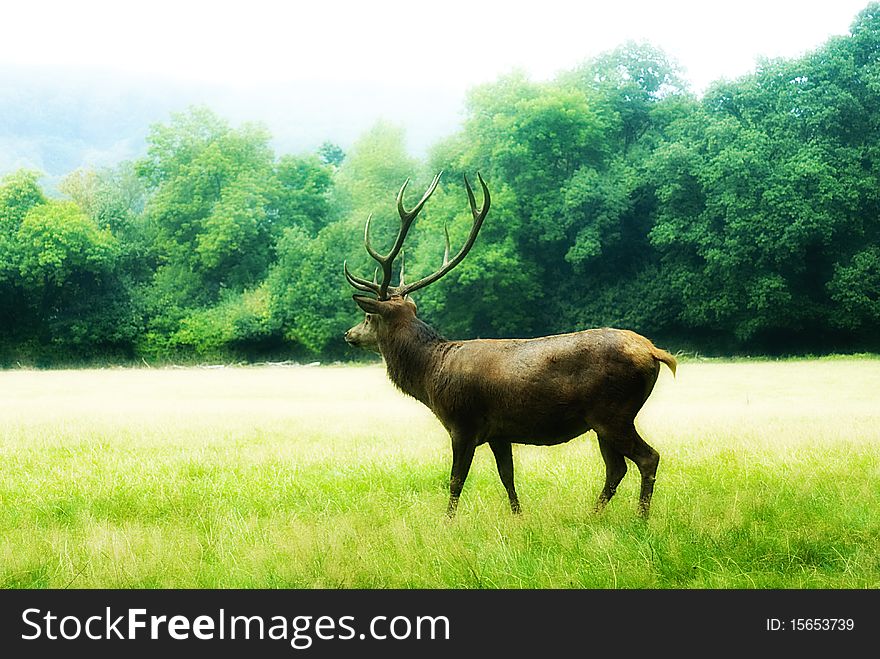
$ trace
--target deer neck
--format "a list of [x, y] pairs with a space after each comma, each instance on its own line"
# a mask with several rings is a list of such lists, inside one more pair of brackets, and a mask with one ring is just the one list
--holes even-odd
[[439, 347], [447, 341], [432, 328], [416, 317], [401, 326], [391, 328], [379, 334], [379, 346], [386, 363], [388, 376], [400, 390], [427, 405], [430, 379], [434, 371]]

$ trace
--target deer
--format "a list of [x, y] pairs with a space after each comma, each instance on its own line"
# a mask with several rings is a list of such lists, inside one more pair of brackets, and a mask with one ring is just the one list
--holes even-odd
[[389, 379], [399, 390], [426, 405], [451, 436], [452, 458], [447, 515], [453, 518], [478, 445], [489, 444], [513, 514], [520, 514], [521, 507], [514, 483], [513, 444], [549, 446], [565, 443], [593, 429], [605, 464], [605, 482], [593, 510], [600, 513], [612, 498], [627, 471], [627, 459], [636, 465], [642, 478], [637, 511], [642, 519], [648, 519], [660, 454], [643, 440], [633, 422], [654, 388], [662, 362], [675, 374], [677, 362], [674, 356], [634, 331], [603, 327], [535, 338], [447, 340], [417, 316], [417, 308], [410, 294], [433, 283], [455, 268], [470, 252], [491, 206], [489, 188], [478, 172], [483, 200], [479, 209], [467, 175], [463, 178], [473, 220], [468, 238], [454, 257], [450, 260], [448, 230], [442, 268], [411, 283], [405, 283], [401, 256], [399, 285], [392, 286], [393, 269], [412, 224], [441, 180], [438, 172], [418, 203], [408, 211], [403, 200], [410, 179], [405, 180], [396, 197], [401, 226], [388, 254], [379, 254], [370, 241], [371, 214], [367, 219], [364, 234], [365, 249], [378, 264], [372, 281], [352, 274], [345, 259], [342, 267], [346, 280], [357, 292], [352, 299], [365, 314], [362, 322], [345, 332], [344, 339], [351, 346], [378, 352], [384, 360]]

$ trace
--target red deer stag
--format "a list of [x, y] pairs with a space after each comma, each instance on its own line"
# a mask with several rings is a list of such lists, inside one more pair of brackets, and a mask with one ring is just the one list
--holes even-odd
[[663, 362], [675, 373], [676, 359], [633, 331], [604, 328], [530, 339], [487, 339], [448, 341], [416, 316], [416, 306], [407, 295], [440, 279], [463, 260], [473, 245], [490, 206], [489, 189], [478, 173], [483, 195], [483, 208], [477, 209], [473, 191], [465, 176], [465, 185], [474, 221], [470, 235], [458, 253], [450, 261], [447, 254], [439, 271], [409, 284], [391, 285], [393, 260], [399, 255], [410, 226], [439, 183], [439, 173], [413, 210], [406, 210], [403, 201], [408, 179], [396, 196], [401, 227], [390, 251], [384, 257], [373, 248], [369, 237], [370, 217], [366, 223], [364, 239], [368, 254], [379, 263], [383, 279], [370, 281], [353, 275], [344, 262], [344, 276], [354, 288], [370, 294], [352, 296], [367, 316], [344, 335], [348, 344], [377, 351], [384, 357], [389, 378], [400, 390], [427, 405], [451, 435], [453, 453], [447, 514], [453, 517], [478, 444], [489, 443], [514, 514], [521, 511], [515, 487], [511, 444], [554, 445], [566, 442], [593, 428], [606, 466], [606, 479], [595, 508], [600, 512], [613, 496], [627, 469], [625, 457], [634, 462], [641, 474], [639, 512], [643, 518], [648, 516], [660, 454], [642, 439], [633, 422], [652, 390]]

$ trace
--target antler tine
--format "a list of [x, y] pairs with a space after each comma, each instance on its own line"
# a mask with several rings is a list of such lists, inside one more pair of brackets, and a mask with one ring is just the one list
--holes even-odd
[[389, 298], [389, 289], [395, 294], [405, 286], [402, 279], [399, 287], [391, 287], [393, 263], [401, 251], [404, 241], [413, 222], [430, 196], [434, 193], [439, 183], [443, 171], [436, 175], [418, 203], [410, 210], [406, 210], [403, 201], [406, 189], [410, 181], [408, 177], [397, 194], [397, 206], [400, 217], [400, 228], [391, 250], [384, 256], [377, 251], [372, 245], [369, 234], [372, 214], [368, 216], [364, 230], [364, 244], [369, 255], [380, 264], [382, 272], [382, 283], [378, 284], [352, 275], [344, 264], [344, 268], [347, 279], [351, 285], [360, 290], [373, 292], [377, 295], [379, 300], [385, 300]]
[[370, 282], [354, 275], [347, 269], [347, 260], [344, 260], [344, 273], [346, 278], [350, 285], [359, 290], [366, 292], [370, 292], [378, 295], [380, 288], [376, 282]]
[[442, 171], [435, 176], [430, 185], [420, 200], [413, 209], [407, 211], [403, 204], [404, 195], [410, 179], [406, 179], [399, 191], [397, 198], [397, 206], [401, 224], [397, 237], [389, 253], [383, 258], [371, 250], [371, 256], [382, 264], [383, 271], [383, 282], [380, 291], [380, 299], [387, 299], [392, 273], [393, 262], [402, 249], [403, 243], [414, 220], [428, 199], [433, 193], [439, 183]]
[[421, 199], [412, 210], [408, 211], [403, 207], [403, 200], [404, 192], [410, 179], [405, 182], [398, 193], [397, 202], [398, 212], [401, 218], [402, 223], [406, 222], [411, 223], [429, 198], [435, 190], [440, 180], [442, 174], [442, 170], [434, 178]]
[[365, 225], [364, 234], [364, 241], [366, 249], [372, 258], [380, 262], [382, 261], [382, 257], [378, 253], [372, 246], [369, 236], [369, 230], [371, 222], [372, 216], [372, 212], [368, 217]]
[[476, 221], [482, 222], [488, 212], [490, 200], [488, 189], [481, 175], [477, 174], [483, 192], [484, 200], [483, 207], [478, 211], [476, 207], [475, 197], [466, 175], [464, 177], [465, 184], [468, 196], [470, 207], [475, 220]]
[[383, 274], [382, 284], [377, 287], [376, 293], [380, 299], [387, 299], [387, 288], [391, 281], [393, 256], [390, 254], [385, 258], [375, 250], [370, 242], [369, 231], [372, 215], [370, 214], [365, 224], [364, 237], [364, 241], [365, 247], [369, 255], [380, 264]]
[[448, 260], [448, 230], [447, 234], [447, 253], [444, 257], [444, 264], [440, 270], [411, 284], [399, 288], [396, 292], [401, 295], [406, 295], [438, 280], [461, 262], [473, 246], [485, 218], [488, 213], [491, 202], [489, 191], [485, 182], [478, 172], [478, 178], [481, 185], [483, 196], [483, 204], [481, 208], [477, 209], [473, 191], [465, 175], [464, 180], [474, 221], [468, 239], [452, 260]]
[[443, 266], [447, 265], [449, 261], [450, 245], [450, 241], [448, 229], [448, 225], [444, 223], [445, 245], [443, 262]]
[[407, 212], [403, 205], [403, 199], [407, 186], [411, 179], [408, 177], [404, 182], [400, 189], [398, 193], [396, 202], [399, 215], [404, 222]]

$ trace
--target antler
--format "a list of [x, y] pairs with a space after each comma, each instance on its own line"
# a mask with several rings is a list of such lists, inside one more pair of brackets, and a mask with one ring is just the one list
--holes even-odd
[[402, 202], [409, 180], [405, 181], [397, 196], [397, 207], [401, 222], [397, 237], [390, 251], [384, 256], [378, 253], [372, 246], [369, 236], [369, 230], [372, 214], [368, 217], [365, 227], [364, 238], [366, 250], [374, 260], [378, 262], [382, 270], [382, 284], [377, 284], [375, 276], [372, 282], [354, 275], [347, 269], [347, 262], [344, 262], [344, 273], [349, 283], [356, 289], [376, 294], [379, 300], [387, 300], [393, 295], [404, 296], [437, 280], [447, 273], [462, 261], [472, 247], [490, 207], [490, 198], [489, 191], [482, 177], [478, 174], [483, 194], [483, 206], [478, 211], [473, 191], [465, 175], [464, 180], [474, 221], [470, 235], [462, 248], [450, 262], [448, 258], [449, 250], [449, 237], [446, 228], [446, 247], [443, 266], [440, 270], [411, 284], [404, 284], [402, 263], [401, 268], [400, 285], [396, 287], [390, 286], [394, 259], [400, 254], [404, 241], [413, 222], [425, 203], [435, 190], [440, 180], [441, 172], [436, 175], [425, 193], [413, 209], [407, 211]]
[[[378, 253], [372, 246], [369, 235], [369, 231], [372, 215], [368, 216], [365, 227], [364, 236], [365, 247], [370, 256], [379, 263], [382, 270], [382, 283], [378, 285], [374, 283], [353, 275], [347, 270], [347, 263], [344, 262], [344, 271], [346, 278], [352, 286], [359, 290], [375, 293], [380, 301], [390, 298], [389, 291], [392, 274], [393, 262], [402, 249], [403, 243], [414, 220], [439, 183], [442, 172], [439, 172], [435, 177], [419, 202], [410, 210], [405, 210], [403, 198], [410, 179], [406, 179], [397, 196], [397, 207], [400, 218], [400, 229], [391, 250], [384, 256]], [[396, 289], [392, 289], [392, 294], [396, 293]]]
[[450, 260], [448, 259], [449, 249], [448, 231], [446, 231], [446, 244], [443, 267], [434, 273], [410, 284], [400, 286], [395, 292], [402, 296], [407, 295], [436, 281], [453, 269], [463, 260], [474, 244], [483, 222], [489, 210], [491, 201], [488, 187], [478, 172], [478, 178], [483, 192], [483, 206], [477, 210], [474, 193], [465, 175], [464, 179], [470, 207], [474, 220], [468, 239], [456, 255]]

